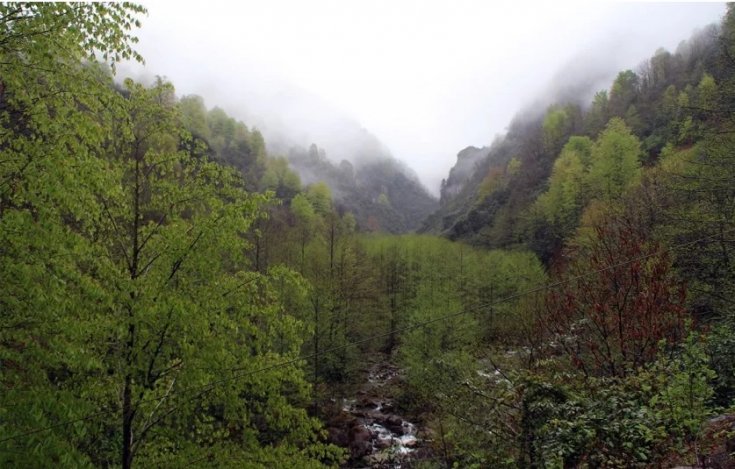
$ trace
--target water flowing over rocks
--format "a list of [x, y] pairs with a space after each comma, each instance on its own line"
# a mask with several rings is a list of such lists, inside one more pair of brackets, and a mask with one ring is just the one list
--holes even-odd
[[367, 371], [366, 383], [358, 389], [355, 398], [342, 399], [340, 411], [326, 423], [330, 441], [348, 449], [350, 458], [344, 467], [351, 468], [380, 468], [403, 469], [410, 468], [413, 462], [425, 458], [428, 452], [417, 426], [400, 415], [391, 392], [401, 380], [399, 369], [385, 360], [370, 367]]

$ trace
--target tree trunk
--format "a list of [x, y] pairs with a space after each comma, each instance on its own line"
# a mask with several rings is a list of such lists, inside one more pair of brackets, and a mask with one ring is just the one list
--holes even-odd
[[123, 418], [123, 434], [122, 457], [122, 465], [123, 469], [130, 469], [132, 466], [133, 456], [132, 449], [133, 441], [132, 426], [134, 413], [132, 405], [132, 401], [131, 378], [129, 374], [125, 378], [125, 383], [123, 393], [123, 406], [122, 410]]

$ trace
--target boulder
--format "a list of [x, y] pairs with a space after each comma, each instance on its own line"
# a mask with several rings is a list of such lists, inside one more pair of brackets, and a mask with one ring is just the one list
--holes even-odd
[[385, 413], [389, 413], [395, 411], [395, 405], [390, 401], [386, 401], [388, 402], [384, 402], [382, 406], [381, 411]]
[[343, 428], [331, 427], [327, 427], [328, 437], [328, 441], [331, 443], [341, 447], [347, 447], [349, 443], [348, 434], [347, 430]]
[[349, 447], [352, 458], [357, 459], [365, 456], [369, 454], [372, 448], [371, 441], [372, 434], [363, 424], [351, 427], [348, 434], [349, 436]]
[[374, 398], [372, 397], [364, 396], [359, 399], [358, 403], [360, 407], [373, 409], [378, 407], [379, 402]]
[[404, 434], [405, 430], [403, 426], [403, 421], [400, 417], [391, 414], [384, 420], [383, 425], [384, 426], [393, 433], [400, 436]]

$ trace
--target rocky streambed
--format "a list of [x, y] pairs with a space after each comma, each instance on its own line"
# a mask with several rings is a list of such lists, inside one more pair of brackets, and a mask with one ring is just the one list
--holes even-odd
[[398, 368], [386, 362], [378, 362], [368, 369], [365, 383], [357, 392], [354, 398], [341, 399], [339, 412], [328, 421], [327, 428], [332, 442], [349, 450], [350, 458], [344, 467], [353, 468], [410, 468], [412, 463], [429, 456], [425, 437], [417, 426], [402, 416], [396, 407], [393, 392], [400, 383], [400, 376]]

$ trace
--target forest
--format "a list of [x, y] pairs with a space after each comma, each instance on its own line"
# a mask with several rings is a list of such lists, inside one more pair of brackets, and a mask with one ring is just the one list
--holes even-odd
[[1, 3], [0, 12], [0, 467], [292, 467], [529, 468], [734, 467], [735, 463], [735, 89], [735, 6], [729, 5], [722, 22], [699, 31], [672, 52], [660, 49], [636, 70], [624, 70], [589, 103], [572, 94], [543, 109], [519, 114], [492, 146], [462, 150], [436, 202], [402, 163], [388, 158], [362, 167], [330, 162], [317, 145], [271, 155], [261, 132], [194, 95], [180, 95], [166, 78], [147, 85], [115, 74], [123, 61], [144, 61], [135, 49], [145, 7], [129, 3]]

